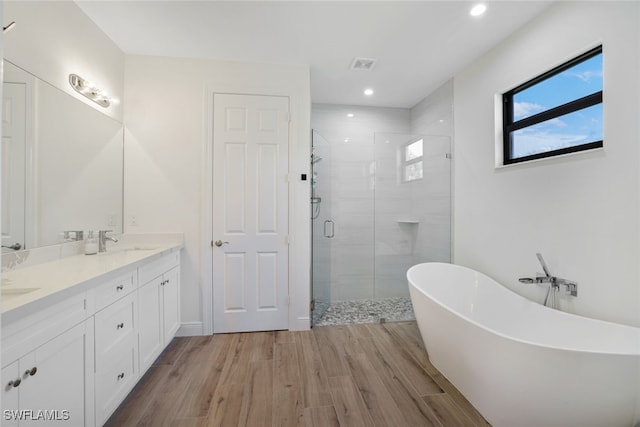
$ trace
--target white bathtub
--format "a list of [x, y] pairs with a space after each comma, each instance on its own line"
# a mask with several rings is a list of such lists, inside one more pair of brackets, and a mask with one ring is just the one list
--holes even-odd
[[439, 263], [426, 263], [413, 266], [406, 272], [417, 322], [431, 362], [479, 411], [495, 427], [555, 426], [562, 427], [630, 427], [640, 423], [640, 329], [582, 317], [551, 309], [521, 297], [483, 274], [461, 266]]

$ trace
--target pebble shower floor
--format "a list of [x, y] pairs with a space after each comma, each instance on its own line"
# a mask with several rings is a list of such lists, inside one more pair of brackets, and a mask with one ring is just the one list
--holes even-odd
[[337, 302], [331, 303], [325, 312], [318, 318], [314, 317], [314, 326], [373, 323], [405, 321], [415, 320], [413, 309], [410, 298], [387, 298], [378, 300], [362, 300]]

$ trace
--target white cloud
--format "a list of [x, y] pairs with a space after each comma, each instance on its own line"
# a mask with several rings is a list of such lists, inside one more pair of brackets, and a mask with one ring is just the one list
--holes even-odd
[[525, 102], [515, 102], [513, 107], [514, 117], [514, 121], [521, 118], [530, 116], [538, 112], [543, 110], [544, 108], [543, 106], [535, 103]]
[[571, 76], [576, 77], [584, 82], [588, 83], [594, 78], [602, 78], [602, 71], [593, 71], [587, 70], [577, 73], [572, 73]]

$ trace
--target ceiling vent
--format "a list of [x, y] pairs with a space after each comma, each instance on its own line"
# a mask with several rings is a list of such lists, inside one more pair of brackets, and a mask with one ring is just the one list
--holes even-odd
[[357, 57], [353, 59], [349, 68], [351, 70], [364, 71], [368, 71], [372, 70], [377, 62], [378, 59]]

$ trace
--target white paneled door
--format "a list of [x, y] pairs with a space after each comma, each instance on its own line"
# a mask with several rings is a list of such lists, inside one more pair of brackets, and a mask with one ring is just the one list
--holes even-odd
[[288, 329], [288, 145], [289, 101], [288, 97], [249, 95], [214, 94], [213, 148], [213, 281], [214, 333]]

